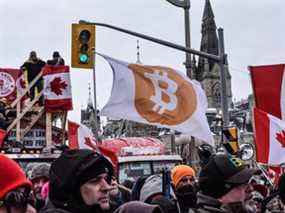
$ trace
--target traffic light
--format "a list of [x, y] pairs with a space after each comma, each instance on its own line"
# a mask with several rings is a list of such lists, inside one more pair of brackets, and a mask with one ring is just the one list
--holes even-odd
[[72, 57], [71, 66], [75, 68], [79, 68], [92, 69], [94, 64], [94, 57], [92, 52], [92, 48], [95, 48], [95, 25], [76, 24], [72, 24]]
[[223, 136], [225, 136], [226, 140], [227, 140], [224, 144], [224, 146], [229, 153], [233, 155], [235, 155], [237, 154], [239, 150], [238, 139], [238, 129], [235, 127], [230, 127], [222, 130]]

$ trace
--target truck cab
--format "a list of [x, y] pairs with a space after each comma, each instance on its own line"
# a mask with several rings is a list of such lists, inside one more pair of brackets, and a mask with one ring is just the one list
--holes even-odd
[[133, 137], [131, 138], [122, 138], [103, 140], [101, 146], [113, 151], [117, 156], [118, 160], [118, 164], [117, 173], [119, 177], [119, 182], [122, 183], [126, 180], [136, 181], [140, 177], [144, 175], [150, 175], [160, 173], [163, 168], [172, 169], [176, 164], [181, 164], [182, 160], [181, 155], [175, 155], [167, 154], [165, 150], [165, 145], [159, 140], [154, 138], [144, 137]]

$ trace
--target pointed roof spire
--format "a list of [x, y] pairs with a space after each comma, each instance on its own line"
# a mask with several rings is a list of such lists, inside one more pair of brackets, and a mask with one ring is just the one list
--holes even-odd
[[[210, 0], [205, 0], [205, 4], [202, 21], [202, 31], [201, 29], [202, 36], [201, 40], [200, 49], [201, 51], [216, 55], [218, 55], [218, 39], [216, 29], [217, 29], [214, 17], [214, 14], [211, 5]], [[210, 72], [214, 66], [215, 62], [212, 60], [208, 60], [209, 65], [209, 69], [208, 71], [204, 70], [204, 65], [205, 61], [203, 57], [199, 57], [198, 68], [199, 77], [197, 78], [202, 81], [201, 77], [206, 75], [202, 73], [205, 72]]]
[[89, 82], [88, 85], [88, 94], [89, 94], [88, 98], [87, 109], [89, 107], [93, 107], [93, 104], [91, 96], [91, 87]]
[[210, 1], [211, 0], [206, 0], [203, 14], [203, 21], [206, 19], [212, 18], [213, 20], [214, 16], [214, 15]]
[[142, 64], [140, 60], [140, 51], [139, 40], [137, 40], [137, 59], [136, 63], [138, 64]]

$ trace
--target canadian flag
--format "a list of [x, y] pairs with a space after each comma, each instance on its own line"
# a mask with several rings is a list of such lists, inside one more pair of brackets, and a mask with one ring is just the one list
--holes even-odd
[[68, 132], [69, 148], [72, 149], [92, 149], [100, 153], [106, 157], [111, 161], [115, 168], [117, 167], [118, 163], [118, 159], [115, 153], [111, 150], [98, 144], [90, 129], [86, 126], [82, 124], [78, 124], [74, 122], [70, 121], [68, 121]]
[[255, 66], [251, 66], [247, 69], [249, 69], [251, 76], [253, 89], [255, 97], [255, 101], [256, 107], [277, 117], [285, 121], [285, 78], [284, 76], [285, 64], [278, 64], [276, 65]]
[[96, 141], [94, 137], [93, 138], [93, 134], [90, 129], [86, 126], [82, 124], [78, 124], [74, 122], [70, 121], [68, 121], [68, 133], [69, 147], [72, 149], [89, 149], [91, 148], [96, 150], [97, 148]]
[[285, 162], [285, 121], [281, 120], [278, 118], [259, 109], [254, 108], [254, 116], [255, 132], [256, 154], [258, 162], [273, 165], [279, 165]]
[[46, 110], [50, 112], [63, 110], [67, 111], [68, 110], [72, 110], [72, 101], [71, 84], [69, 72], [69, 67], [67, 66], [56, 66], [46, 65], [43, 69], [44, 88], [45, 106]]
[[279, 180], [280, 176], [284, 173], [283, 169], [284, 170], [281, 166], [271, 166], [269, 167], [268, 168], [268, 175], [275, 187], [276, 185], [277, 187]]

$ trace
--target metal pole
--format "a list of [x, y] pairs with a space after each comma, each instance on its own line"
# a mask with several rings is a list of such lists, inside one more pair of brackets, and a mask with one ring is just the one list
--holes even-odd
[[149, 36], [139, 33], [128, 30], [114, 26], [107, 24], [104, 23], [90, 22], [84, 20], [80, 20], [79, 23], [80, 24], [87, 24], [105, 27], [116, 30], [122, 32], [151, 41], [162, 45], [166, 46], [185, 52], [203, 57], [214, 60], [214, 61], [218, 62], [220, 61], [220, 57], [216, 55], [211, 54], [204, 52], [199, 51], [182, 46], [174, 43], [163, 40], [153, 37]]
[[96, 141], [100, 141], [100, 139], [98, 133], [99, 129], [97, 115], [97, 107], [96, 90], [96, 80], [95, 63], [95, 48], [92, 49], [93, 65], [93, 86], [94, 102], [94, 112], [95, 110], [94, 114], [95, 118], [94, 117], [95, 123], [95, 135]]
[[220, 71], [221, 89], [221, 100], [223, 120], [223, 127], [227, 127], [229, 125], [229, 121], [228, 102], [227, 87], [226, 80], [225, 65], [225, 61], [226, 57], [224, 47], [224, 40], [223, 29], [221, 28], [218, 29], [219, 43], [219, 56], [221, 60], [219, 61]]
[[[190, 7], [190, 0], [179, 1], [175, 0], [166, 0], [175, 6], [184, 8], [184, 14], [185, 34], [185, 44], [186, 48], [191, 48], [191, 44], [190, 25], [190, 11], [189, 13]], [[186, 73], [187, 75], [190, 79], [194, 77], [194, 73], [192, 72], [191, 65], [191, 54], [187, 52], [186, 53], [186, 60], [184, 64], [186, 69]], [[191, 136], [191, 140], [189, 145], [190, 159], [191, 165], [193, 161], [194, 163], [195, 158], [194, 153], [195, 155], [195, 138]], [[171, 138], [176, 136], [172, 135]]]
[[[185, 27], [185, 41], [186, 47], [190, 49], [191, 47], [191, 43], [190, 26], [190, 16], [189, 14], [190, 4], [189, 0], [187, 0], [189, 3], [189, 7], [185, 7], [184, 9]], [[185, 64], [187, 75], [190, 79], [191, 78], [193, 77], [193, 73], [191, 69], [191, 54], [186, 52], [186, 60]]]

